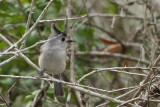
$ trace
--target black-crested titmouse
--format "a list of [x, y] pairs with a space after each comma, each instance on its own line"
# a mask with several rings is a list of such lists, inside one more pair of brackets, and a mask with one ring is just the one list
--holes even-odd
[[[54, 24], [52, 24], [51, 27], [51, 33], [49, 37], [48, 38], [47, 42], [42, 45], [40, 49], [39, 64], [39, 65], [41, 69], [41, 75], [46, 71], [51, 72], [54, 77], [55, 78], [60, 80], [61, 78], [60, 76], [62, 72], [64, 72], [66, 65], [66, 60], [67, 56], [66, 54], [66, 50], [68, 43], [73, 42], [72, 40], [68, 40], [66, 37], [67, 35], [63, 32], [62, 32], [56, 28]], [[64, 94], [61, 83], [55, 82], [54, 83], [54, 92], [55, 96], [64, 96]]]

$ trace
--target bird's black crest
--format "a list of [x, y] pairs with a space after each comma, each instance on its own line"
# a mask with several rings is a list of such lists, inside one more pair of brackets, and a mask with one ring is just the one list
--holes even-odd
[[57, 33], [57, 34], [61, 34], [66, 37], [67, 36], [66, 33], [62, 32], [58, 29], [56, 27], [53, 23], [51, 26], [51, 31]]

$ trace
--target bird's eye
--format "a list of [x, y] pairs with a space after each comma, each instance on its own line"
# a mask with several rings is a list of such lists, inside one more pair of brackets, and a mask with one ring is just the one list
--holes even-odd
[[60, 40], [65, 41], [65, 38], [64, 37]]

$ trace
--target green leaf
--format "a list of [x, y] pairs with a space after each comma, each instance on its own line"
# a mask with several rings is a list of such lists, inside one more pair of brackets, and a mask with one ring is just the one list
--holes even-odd
[[57, 11], [61, 11], [60, 10], [62, 6], [62, 4], [60, 0], [55, 0], [54, 3], [55, 4], [53, 4]]
[[117, 6], [118, 8], [117, 4], [114, 3], [110, 1], [106, 1], [106, 4], [109, 6], [105, 7], [104, 8], [103, 10], [109, 13], [114, 14], [118, 12], [118, 10]]
[[17, 12], [19, 10], [16, 9], [14, 4], [9, 2], [7, 2], [5, 3], [9, 10], [10, 9], [12, 11]]
[[8, 1], [4, 2], [0, 2], [0, 9], [6, 11], [10, 11], [17, 12], [19, 10], [16, 9], [14, 4], [10, 2], [6, 2]]
[[41, 90], [36, 90], [32, 92], [33, 95], [37, 95], [40, 91]]
[[33, 20], [36, 20], [39, 16], [41, 12], [41, 10], [40, 10], [36, 8], [37, 9], [33, 9], [34, 14], [33, 15]]
[[16, 25], [16, 29], [21, 35], [24, 34], [25, 30], [26, 23], [19, 23], [17, 24]]
[[[8, 70], [9, 72], [12, 67], [12, 64], [11, 63], [8, 63], [4, 64], [2, 67], [1, 65], [0, 73], [3, 74], [8, 74], [9, 73]], [[0, 59], [0, 62], [2, 62], [8, 59], [10, 57], [4, 57]]]
[[75, 33], [74, 40], [75, 38], [76, 43], [81, 44], [85, 44], [87, 42], [86, 37], [84, 32], [85, 32], [86, 27], [85, 26], [81, 26]]
[[37, 43], [39, 39], [38, 34], [38, 32], [34, 30], [28, 37], [26, 41], [26, 45], [27, 47], [32, 45], [36, 43], [36, 41]]
[[0, 50], [1, 52], [6, 45], [7, 47], [7, 43], [3, 41], [0, 42], [0, 48], [1, 46]]
[[34, 95], [28, 95], [26, 96], [25, 97], [25, 102], [27, 102], [33, 99], [34, 99]]
[[2, 10], [0, 10], [0, 15], [2, 18], [9, 17], [11, 16], [6, 12]]
[[31, 101], [27, 103], [25, 107], [31, 107], [31, 106], [33, 102]]
[[2, 84], [7, 85], [5, 86], [12, 85], [13, 84], [13, 80], [10, 78], [4, 78], [6, 79], [1, 79], [0, 82]]
[[34, 98], [40, 91], [40, 89], [38, 90], [33, 91], [31, 95], [27, 95], [25, 98], [25, 102], [27, 102], [33, 99], [34, 99]]

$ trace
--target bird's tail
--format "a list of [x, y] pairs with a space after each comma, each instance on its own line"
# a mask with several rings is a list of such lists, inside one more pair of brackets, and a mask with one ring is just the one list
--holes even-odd
[[[54, 82], [54, 93], [56, 97], [60, 96], [64, 96], [64, 92], [62, 86], [62, 84], [58, 82]], [[54, 79], [55, 78], [59, 80], [61, 80], [61, 79], [60, 75], [54, 75]]]

